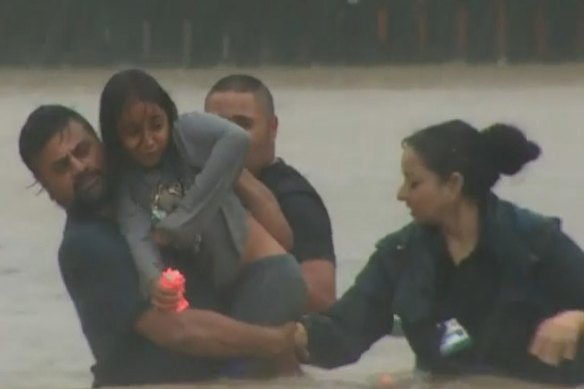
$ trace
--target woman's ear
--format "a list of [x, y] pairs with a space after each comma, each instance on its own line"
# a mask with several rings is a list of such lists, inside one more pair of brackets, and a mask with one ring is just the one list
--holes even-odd
[[464, 177], [458, 172], [452, 172], [446, 181], [446, 185], [450, 194], [451, 194], [453, 198], [460, 196], [462, 192], [464, 184]]

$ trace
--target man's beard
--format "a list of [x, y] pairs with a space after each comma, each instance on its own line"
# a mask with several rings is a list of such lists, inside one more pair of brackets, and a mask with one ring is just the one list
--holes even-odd
[[101, 171], [95, 170], [91, 171], [86, 171], [79, 174], [75, 177], [73, 185], [73, 200], [68, 211], [78, 214], [91, 214], [97, 212], [103, 207], [109, 203], [110, 199], [110, 195], [107, 187], [105, 178]]

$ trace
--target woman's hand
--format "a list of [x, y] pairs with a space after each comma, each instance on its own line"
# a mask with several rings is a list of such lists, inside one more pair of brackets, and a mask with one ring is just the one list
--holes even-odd
[[556, 366], [560, 364], [563, 360], [573, 360], [578, 350], [579, 341], [581, 336], [584, 331], [584, 311], [571, 310], [558, 313], [558, 314], [541, 322], [538, 327], [529, 349], [530, 354], [536, 357], [546, 364]]
[[305, 326], [300, 323], [296, 323], [295, 326], [294, 339], [295, 353], [300, 361], [305, 362], [309, 359], [308, 344], [308, 337]]

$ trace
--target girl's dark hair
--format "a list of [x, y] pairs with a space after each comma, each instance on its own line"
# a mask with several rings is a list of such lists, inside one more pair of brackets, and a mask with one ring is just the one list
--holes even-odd
[[403, 140], [403, 145], [411, 147], [423, 160], [426, 166], [440, 177], [445, 179], [455, 172], [460, 173], [464, 179], [462, 191], [465, 196], [481, 201], [485, 199], [502, 174], [513, 175], [520, 171], [525, 164], [538, 158], [541, 152], [540, 147], [535, 143], [527, 139], [523, 132], [514, 126], [503, 124], [495, 124], [481, 131], [460, 120], [453, 120], [426, 128], [416, 132]]
[[[119, 135], [118, 124], [123, 113], [130, 103], [137, 101], [158, 104], [166, 114], [171, 127], [177, 119], [178, 115], [177, 109], [175, 104], [169, 95], [151, 75], [139, 69], [129, 69], [114, 74], [105, 85], [100, 98], [99, 122], [101, 135], [109, 168], [108, 169], [114, 176], [121, 164], [126, 163], [125, 153], [121, 144]], [[173, 143], [169, 142], [169, 149], [173, 149]]]

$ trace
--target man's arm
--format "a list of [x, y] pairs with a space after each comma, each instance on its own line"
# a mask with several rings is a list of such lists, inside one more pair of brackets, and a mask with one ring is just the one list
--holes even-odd
[[151, 307], [139, 292], [138, 279], [135, 272], [129, 250], [122, 236], [116, 231], [106, 231], [81, 228], [61, 246], [59, 258], [61, 270], [68, 292], [73, 300], [84, 331], [96, 359], [107, 356], [116, 346], [120, 340], [131, 332], [136, 331], [159, 346], [194, 356], [212, 357], [247, 356], [275, 357], [288, 354], [292, 343], [286, 336], [293, 337], [294, 329], [261, 327], [243, 323], [211, 311], [196, 309], [190, 309], [180, 314], [163, 312]]
[[243, 204], [250, 212], [253, 216], [282, 246], [285, 250], [290, 251], [293, 246], [293, 233], [276, 199], [270, 190], [260, 181], [256, 178], [246, 169], [244, 169], [236, 185], [236, 191]]
[[197, 357], [251, 357], [272, 358], [283, 357], [292, 354], [294, 330], [294, 324], [289, 324], [279, 327], [263, 327], [244, 323], [232, 319], [212, 311], [196, 309], [189, 309], [179, 314], [169, 314], [154, 309], [150, 309], [139, 317], [135, 324], [135, 329], [141, 334], [160, 346]]
[[302, 193], [291, 193], [280, 198], [280, 206], [292, 230], [294, 238], [294, 245], [291, 251], [300, 263], [303, 276], [308, 288], [308, 300], [305, 308], [306, 312], [320, 312], [332, 305], [336, 299], [335, 266], [335, 255], [332, 237], [332, 229], [328, 213], [321, 201], [313, 196]]
[[305, 312], [320, 312], [325, 310], [335, 302], [336, 298], [336, 291], [335, 268], [333, 263], [327, 259], [311, 259], [301, 263], [301, 271], [307, 287], [308, 299], [305, 308]]

